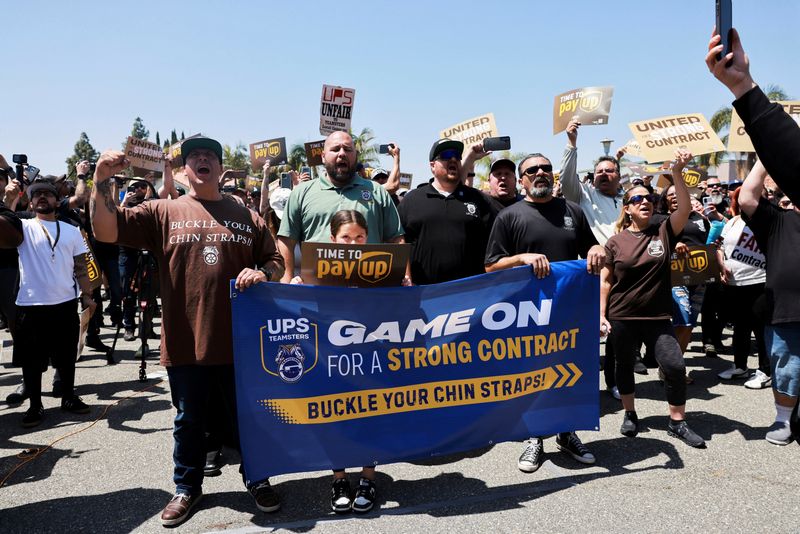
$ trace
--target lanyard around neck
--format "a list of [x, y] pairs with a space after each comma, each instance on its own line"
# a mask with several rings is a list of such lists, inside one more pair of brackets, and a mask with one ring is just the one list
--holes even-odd
[[55, 250], [60, 238], [60, 224], [57, 218], [55, 221], [56, 225], [56, 236], [54, 242], [52, 239], [44, 224], [38, 218], [37, 221], [41, 227], [46, 237], [49, 246], [51, 250], [51, 261], [55, 263]]

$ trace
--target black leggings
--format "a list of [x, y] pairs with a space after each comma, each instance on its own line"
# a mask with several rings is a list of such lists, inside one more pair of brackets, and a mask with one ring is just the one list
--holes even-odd
[[733, 341], [734, 363], [737, 368], [747, 369], [747, 363], [751, 350], [751, 332], [754, 334], [758, 353], [759, 369], [770, 377], [771, 371], [764, 340], [764, 325], [756, 308], [756, 304], [759, 298], [764, 294], [765, 284], [755, 284], [743, 286], [725, 286], [726, 309], [730, 311], [733, 321]]
[[686, 399], [685, 366], [681, 350], [669, 320], [627, 320], [619, 321], [611, 320], [614, 348], [616, 359], [616, 380], [618, 389], [621, 395], [633, 394], [635, 390], [633, 367], [642, 344], [653, 352], [658, 363], [665, 376], [665, 388], [667, 400], [670, 405], [677, 406], [685, 405]]

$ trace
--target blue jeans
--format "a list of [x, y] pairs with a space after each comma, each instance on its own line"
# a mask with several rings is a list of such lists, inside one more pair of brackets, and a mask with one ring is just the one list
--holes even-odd
[[773, 388], [781, 394], [793, 397], [800, 395], [800, 322], [769, 325], [765, 326], [765, 342], [770, 355], [770, 359], [772, 368]]
[[184, 365], [182, 366], [167, 367], [173, 405], [177, 411], [174, 421], [174, 449], [173, 453], [174, 467], [174, 480], [177, 492], [183, 492], [195, 495], [201, 493], [206, 452], [204, 440], [211, 412], [208, 407], [210, 402], [218, 403], [230, 426], [234, 442], [230, 444], [238, 449], [238, 424], [236, 406], [234, 370], [233, 365], [202, 366], [198, 365]]

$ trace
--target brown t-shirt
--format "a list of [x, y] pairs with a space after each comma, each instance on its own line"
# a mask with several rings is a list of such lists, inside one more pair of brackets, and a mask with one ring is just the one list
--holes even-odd
[[284, 265], [265, 221], [257, 214], [228, 197], [218, 201], [198, 200], [188, 194], [176, 200], [156, 200], [147, 202], [135, 208], [118, 210], [118, 243], [126, 246], [150, 250], [158, 260], [162, 306], [161, 362], [165, 367], [193, 364], [212, 365], [233, 363], [232, 331], [229, 281], [247, 267]]
[[676, 243], [669, 218], [657, 225], [651, 225], [641, 233], [625, 230], [611, 237], [606, 244], [606, 264], [613, 269], [614, 281], [610, 290], [606, 316], [610, 320], [657, 320], [670, 319], [672, 315], [672, 301], [670, 277], [670, 257]]

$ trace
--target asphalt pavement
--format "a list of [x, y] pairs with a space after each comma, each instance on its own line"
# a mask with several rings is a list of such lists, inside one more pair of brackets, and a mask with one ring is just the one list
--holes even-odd
[[[181, 532], [412, 532], [753, 532], [799, 532], [800, 526], [800, 448], [796, 443], [783, 447], [768, 444], [763, 437], [775, 414], [771, 390], [746, 390], [742, 380], [723, 382], [715, 374], [731, 365], [729, 352], [714, 360], [690, 350], [686, 363], [695, 383], [688, 388], [687, 414], [691, 426], [708, 441], [706, 450], [693, 449], [668, 435], [665, 395], [654, 370], [637, 378], [637, 409], [644, 431], [635, 438], [620, 436], [621, 404], [604, 391], [600, 391], [601, 430], [579, 433], [598, 459], [594, 466], [584, 466], [556, 450], [554, 439], [545, 440], [546, 461], [535, 474], [521, 473], [516, 465], [523, 444], [507, 443], [446, 458], [380, 466], [377, 479], [379, 507], [364, 516], [336, 516], [329, 510], [330, 472], [316, 472], [276, 477], [271, 481], [284, 500], [282, 510], [273, 514], [260, 513], [242, 485], [236, 452], [226, 450], [222, 476], [205, 479], [203, 500], [187, 522], [175, 529]], [[139, 382], [138, 342], [119, 341], [116, 354], [119, 364], [107, 366], [104, 354], [87, 349], [77, 367], [77, 393], [93, 408], [89, 416], [62, 413], [58, 399], [49, 396], [52, 369], [43, 377], [45, 420], [38, 428], [24, 429], [19, 425], [27, 404], [13, 408], [2, 401], [20, 383], [20, 370], [9, 367], [10, 353], [5, 347], [0, 362], [0, 533], [164, 532], [158, 516], [172, 494], [172, 410], [165, 373], [155, 357], [147, 361], [148, 381]], [[109, 345], [114, 331], [106, 327], [101, 335]], [[0, 339], [7, 344], [9, 334], [2, 332]], [[700, 349], [696, 340], [690, 349]]]

